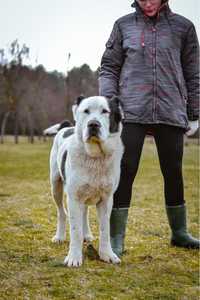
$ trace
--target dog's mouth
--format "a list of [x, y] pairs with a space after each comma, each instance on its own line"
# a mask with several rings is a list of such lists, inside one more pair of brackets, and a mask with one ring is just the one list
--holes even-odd
[[94, 120], [96, 121], [90, 121], [88, 124], [87, 137], [88, 135], [87, 140], [89, 142], [99, 142], [100, 140], [100, 131], [101, 125], [98, 121]]
[[89, 146], [94, 146], [95, 152], [96, 153], [90, 153], [90, 156], [97, 157], [99, 157], [99, 155], [105, 155], [104, 151], [102, 147], [102, 139], [98, 136], [91, 135], [90, 137], [89, 135], [86, 141], [86, 144]]
[[87, 141], [89, 143], [100, 143], [101, 141], [101, 140], [98, 134], [88, 134]]

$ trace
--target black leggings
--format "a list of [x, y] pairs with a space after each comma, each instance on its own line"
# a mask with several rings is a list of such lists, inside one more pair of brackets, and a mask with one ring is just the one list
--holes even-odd
[[182, 171], [183, 144], [184, 130], [178, 127], [159, 124], [157, 125], [147, 125], [132, 123], [125, 123], [122, 132], [122, 139], [125, 149], [121, 164], [121, 174], [118, 188], [114, 195], [114, 208], [128, 208], [130, 205], [132, 190], [132, 185], [137, 172], [145, 137], [149, 131], [153, 134], [155, 141], [158, 153], [161, 170], [164, 178], [164, 185], [165, 201], [166, 205], [171, 206], [181, 205], [184, 204], [184, 193]]

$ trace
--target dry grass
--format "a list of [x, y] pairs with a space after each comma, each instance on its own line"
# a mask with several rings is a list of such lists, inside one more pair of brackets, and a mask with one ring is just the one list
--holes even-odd
[[[130, 211], [126, 242], [127, 251], [120, 266], [106, 264], [96, 259], [85, 246], [84, 250], [85, 258], [83, 266], [79, 269], [70, 269], [63, 267], [62, 263], [68, 247], [69, 235], [66, 244], [60, 246], [51, 243], [51, 238], [54, 234], [56, 221], [56, 213], [54, 204], [51, 198], [48, 177], [48, 159], [51, 141], [45, 143], [38, 142], [34, 145], [27, 144], [22, 138], [19, 145], [14, 145], [12, 141], [7, 140], [6, 144], [0, 146], [0, 285], [0, 299], [12, 300], [27, 299], [45, 300], [54, 299], [84, 299], [118, 299], [123, 300], [142, 299], [166, 299], [195, 300], [199, 299], [199, 267], [198, 252], [194, 250], [177, 249], [169, 246], [169, 230], [164, 208], [163, 191], [163, 185], [154, 144], [146, 142], [138, 175], [135, 182], [132, 205]], [[189, 225], [190, 230], [194, 235], [198, 235], [198, 171], [198, 146], [190, 142], [185, 149], [184, 164], [185, 194], [188, 205]], [[91, 225], [96, 237], [98, 228], [95, 209], [91, 208]], [[94, 248], [99, 247], [97, 238], [94, 242]]]

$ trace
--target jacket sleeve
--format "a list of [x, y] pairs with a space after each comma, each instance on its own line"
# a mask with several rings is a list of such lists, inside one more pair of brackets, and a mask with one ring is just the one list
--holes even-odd
[[199, 117], [199, 111], [200, 89], [200, 85], [199, 54], [200, 56], [199, 49], [199, 45], [197, 36], [195, 28], [193, 24], [191, 25], [189, 29], [184, 43], [184, 47], [182, 51], [182, 65], [184, 77], [186, 83], [187, 93], [188, 102], [187, 103], [187, 109], [188, 119], [192, 121], [198, 119]]
[[109, 98], [113, 96], [118, 94], [118, 88], [121, 69], [123, 63], [123, 59], [122, 38], [120, 30], [117, 21], [116, 21], [108, 41], [107, 40], [105, 52], [102, 57], [99, 76], [99, 95], [104, 96]]

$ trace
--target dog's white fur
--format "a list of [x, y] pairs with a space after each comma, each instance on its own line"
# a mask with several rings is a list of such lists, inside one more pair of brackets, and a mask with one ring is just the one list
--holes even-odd
[[[73, 110], [74, 118], [76, 122], [74, 134], [66, 138], [62, 137], [68, 129], [66, 128], [60, 130], [55, 137], [50, 156], [50, 178], [53, 196], [57, 205], [57, 228], [56, 233], [52, 240], [55, 242], [61, 242], [65, 240], [66, 236], [66, 218], [67, 214], [63, 202], [63, 187], [67, 197], [67, 203], [70, 227], [70, 245], [68, 254], [63, 263], [68, 266], [80, 266], [82, 263], [82, 246], [84, 240], [91, 241], [93, 238], [89, 225], [88, 218], [88, 205], [92, 204], [96, 205], [99, 222], [99, 228], [100, 232], [99, 241], [99, 256], [103, 261], [115, 263], [119, 263], [121, 261], [112, 250], [110, 242], [110, 218], [113, 202], [113, 194], [117, 188], [119, 182], [120, 172], [120, 164], [123, 152], [123, 147], [120, 136], [121, 134], [121, 122], [119, 125], [119, 130], [114, 133], [110, 133], [109, 129], [110, 123], [110, 109], [106, 98], [98, 96], [83, 99], [79, 105], [73, 106]], [[99, 121], [100, 127], [97, 137], [90, 137], [88, 124], [94, 120]], [[66, 155], [66, 160], [63, 167], [63, 160]]]

